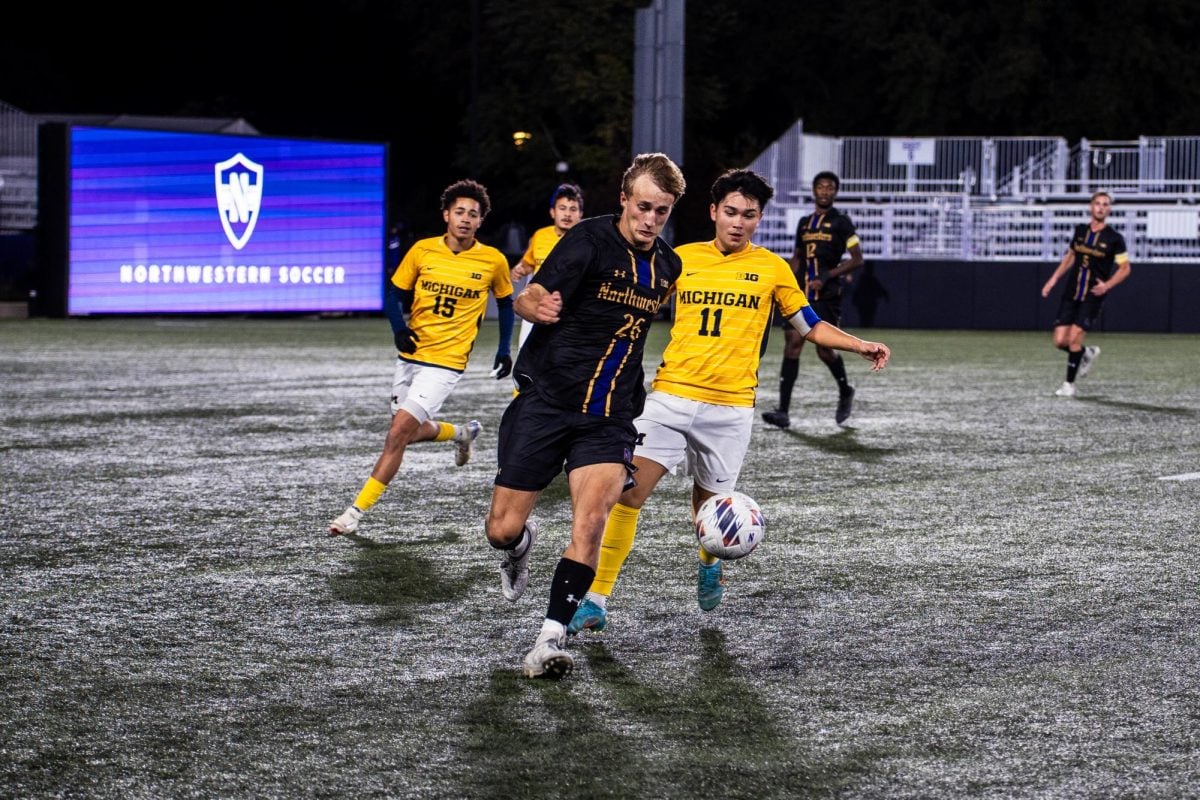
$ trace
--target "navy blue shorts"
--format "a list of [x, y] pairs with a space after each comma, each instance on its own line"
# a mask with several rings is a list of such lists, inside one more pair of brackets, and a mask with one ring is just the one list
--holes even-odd
[[1090, 331], [1094, 323], [1099, 316], [1104, 298], [1094, 296], [1089, 293], [1083, 301], [1077, 301], [1070, 295], [1063, 295], [1054, 322], [1054, 327], [1069, 325], [1076, 325], [1085, 331]]
[[512, 400], [502, 416], [498, 433], [498, 469], [494, 482], [497, 486], [524, 491], [542, 491], [564, 469], [569, 473], [573, 468], [602, 463], [620, 463], [625, 465], [629, 477], [633, 472], [632, 458], [637, 435], [636, 427], [629, 421], [568, 411], [546, 403], [533, 391], [524, 391]]

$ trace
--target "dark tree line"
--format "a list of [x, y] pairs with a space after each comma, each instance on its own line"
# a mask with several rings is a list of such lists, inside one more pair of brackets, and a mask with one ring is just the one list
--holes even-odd
[[[588, 214], [614, 210], [619, 175], [631, 156], [634, 11], [647, 0], [473, 0], [463, 3], [332, 0], [284, 5], [247, 1], [179, 10], [180, 20], [151, 36], [131, 39], [119, 12], [99, 6], [77, 6], [66, 25], [50, 3], [28, 7], [47, 17], [0, 51], [0, 98], [31, 111], [246, 117], [265, 134], [392, 142], [393, 207], [421, 236], [441, 229], [437, 195], [448, 182], [470, 174], [490, 186], [495, 208], [484, 235], [510, 220], [540, 226], [560, 160], [588, 193]], [[855, 0], [743, 4], [687, 0], [684, 165], [690, 188], [676, 215], [678, 239], [708, 235], [706, 189], [720, 169], [746, 164], [800, 117], [806, 130], [829, 135], [1062, 135], [1069, 140], [1200, 134], [1200, 2], [1193, 0], [1086, 2], [1079, 0]], [[511, 139], [518, 129], [534, 135], [520, 151]]]
[[[722, 168], [746, 164], [801, 117], [807, 130], [832, 135], [1060, 135], [1069, 139], [1133, 139], [1140, 135], [1200, 135], [1200, 4], [1194, 0], [1106, 2], [1011, 0], [864, 0], [743, 4], [687, 0], [684, 168], [691, 188], [677, 214], [677, 234], [684, 239], [708, 235], [706, 188]], [[589, 212], [607, 211], [616, 202], [616, 178], [630, 156], [634, 1], [600, 0], [586, 4], [522, 0], [502, 3], [480, 1], [480, 105], [474, 118], [463, 117], [453, 158], [460, 169], [472, 162], [465, 135], [472, 121], [480, 144], [475, 161], [482, 176], [497, 188], [498, 210], [538, 215], [557, 160], [566, 160], [591, 197]], [[521, 128], [535, 134], [527, 150], [515, 154], [508, 133]]]

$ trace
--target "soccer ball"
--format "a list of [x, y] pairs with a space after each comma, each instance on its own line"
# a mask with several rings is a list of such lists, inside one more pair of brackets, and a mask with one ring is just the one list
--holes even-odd
[[758, 504], [746, 494], [737, 491], [713, 495], [703, 503], [697, 513], [695, 527], [698, 542], [706, 552], [721, 559], [730, 560], [741, 558], [751, 553], [761, 541], [765, 533], [765, 518]]

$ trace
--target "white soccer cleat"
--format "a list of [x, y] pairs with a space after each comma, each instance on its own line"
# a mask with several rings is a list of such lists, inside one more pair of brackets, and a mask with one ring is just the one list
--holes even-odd
[[456, 445], [455, 466], [463, 466], [469, 461], [473, 453], [473, 444], [482, 429], [481, 423], [476, 420], [472, 420], [466, 424], [457, 427], [453, 440]]
[[356, 532], [360, 520], [364, 512], [360, 511], [356, 506], [351, 505], [339, 516], [328, 524], [329, 536], [335, 536], [345, 534], [350, 534]]
[[570, 674], [573, 668], [573, 657], [562, 647], [565, 643], [565, 635], [556, 636], [548, 633], [542, 633], [533, 649], [524, 657], [523, 666], [524, 675], [529, 678], [559, 679]]
[[1076, 389], [1073, 383], [1068, 382], [1064, 382], [1060, 388], [1056, 390], [1055, 395], [1061, 397], [1074, 397], [1076, 394]]
[[1086, 346], [1082, 355], [1080, 364], [1077, 371], [1077, 378], [1085, 377], [1089, 372], [1095, 360], [1101, 353], [1099, 346]]
[[502, 593], [507, 600], [514, 602], [522, 596], [528, 586], [529, 578], [529, 560], [537, 535], [537, 524], [531, 521], [527, 521], [524, 527], [529, 533], [529, 540], [523, 554], [519, 557], [514, 557], [511, 551], [507, 551], [499, 567], [501, 578]]

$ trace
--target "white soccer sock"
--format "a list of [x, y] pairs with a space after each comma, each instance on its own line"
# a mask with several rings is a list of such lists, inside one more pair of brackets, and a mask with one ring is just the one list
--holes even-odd
[[537, 641], [540, 642], [549, 639], [560, 641], [566, 636], [566, 627], [561, 623], [545, 617]]
[[518, 558], [522, 557], [528, 548], [530, 543], [530, 535], [527, 527], [523, 527], [520, 539], [516, 547], [511, 551], [514, 558]]

